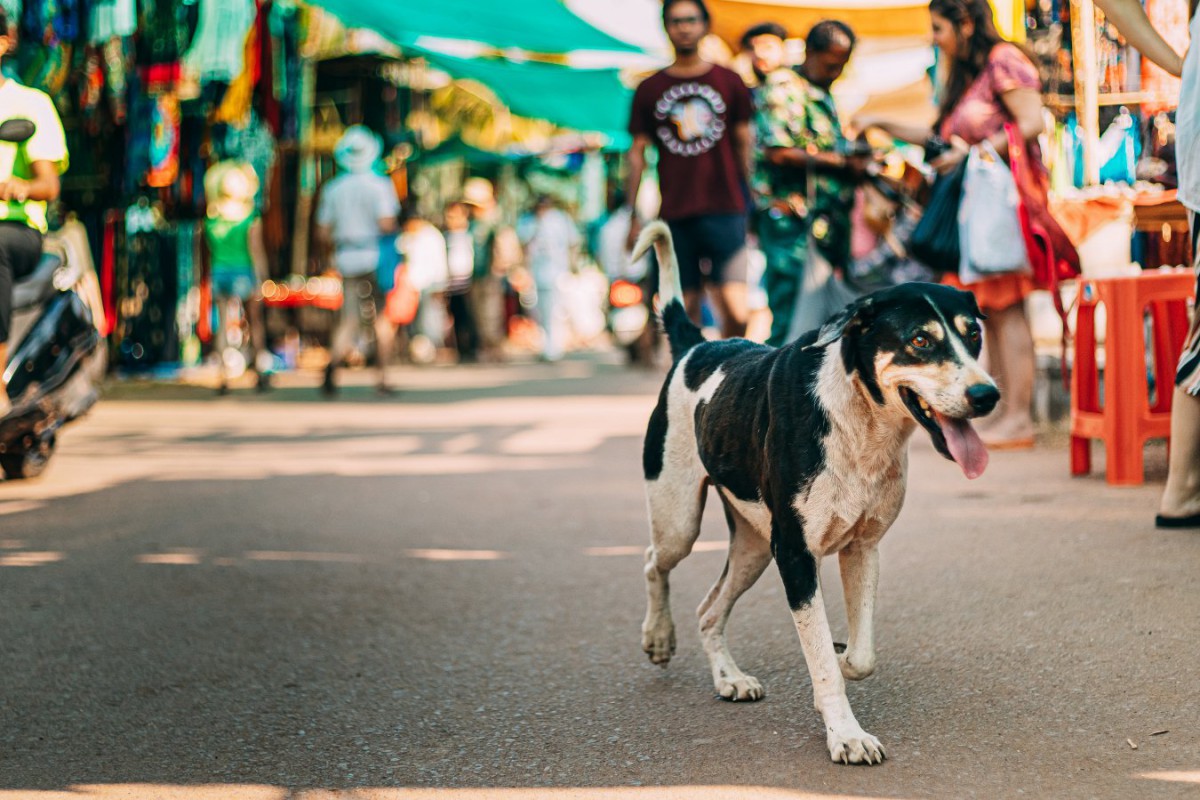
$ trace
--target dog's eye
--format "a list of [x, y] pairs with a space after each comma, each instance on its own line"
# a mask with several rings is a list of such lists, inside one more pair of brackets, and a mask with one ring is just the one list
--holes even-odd
[[926, 349], [930, 347], [931, 343], [929, 337], [924, 334], [915, 334], [910, 340], [910, 344], [917, 349]]
[[977, 343], [980, 341], [981, 335], [979, 328], [973, 327], [968, 330], [967, 334], [968, 338], [971, 343]]

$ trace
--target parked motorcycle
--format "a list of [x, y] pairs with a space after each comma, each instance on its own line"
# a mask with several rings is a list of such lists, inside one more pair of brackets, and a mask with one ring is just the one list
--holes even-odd
[[[8, 479], [31, 478], [41, 474], [54, 454], [58, 429], [87, 412], [98, 398], [98, 388], [106, 371], [107, 353], [103, 345], [104, 309], [85, 231], [79, 222], [70, 222], [45, 240], [42, 257], [34, 272], [15, 283], [13, 290], [13, 319], [9, 338], [10, 356], [3, 375], [13, 409], [0, 420], [0, 467]], [[28, 120], [10, 120], [0, 125], [0, 155], [31, 137], [37, 128]], [[0, 181], [10, 177], [12, 160], [0, 158]]]

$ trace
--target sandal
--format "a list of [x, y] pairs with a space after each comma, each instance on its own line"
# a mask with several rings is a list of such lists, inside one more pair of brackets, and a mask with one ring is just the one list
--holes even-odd
[[1155, 527], [1162, 529], [1175, 529], [1200, 528], [1200, 513], [1182, 517], [1175, 517], [1158, 514], [1155, 518]]
[[1019, 450], [1026, 450], [1033, 449], [1035, 445], [1035, 441], [1034, 437], [1027, 437], [1012, 439], [994, 440], [990, 441], [984, 436], [983, 441], [986, 447], [990, 450], [1000, 451]]

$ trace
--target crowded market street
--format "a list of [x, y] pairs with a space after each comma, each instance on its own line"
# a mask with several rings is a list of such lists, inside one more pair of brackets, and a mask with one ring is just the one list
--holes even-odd
[[[265, 396], [243, 389], [214, 401], [210, 388], [147, 382], [115, 384], [87, 420], [63, 433], [54, 463], [41, 481], [0, 483], [0, 705], [0, 800], [82, 798], [467, 800], [477, 798], [643, 798], [1194, 797], [1200, 785], [1199, 576], [1194, 533], [1154, 530], [1153, 512], [1166, 468], [1164, 447], [1150, 447], [1144, 487], [1110, 488], [1102, 475], [1070, 479], [1065, 434], [1043, 426], [1036, 450], [994, 454], [986, 476], [970, 483], [918, 433], [912, 444], [908, 501], [882, 548], [878, 673], [848, 690], [860, 718], [887, 745], [888, 759], [881, 768], [847, 768], [830, 762], [804, 663], [774, 566], [732, 616], [732, 649], [768, 692], [760, 703], [715, 700], [692, 612], [721, 570], [727, 537], [719, 507], [709, 507], [696, 551], [674, 574], [679, 653], [666, 670], [649, 664], [639, 646], [647, 523], [640, 469], [641, 438], [662, 376], [655, 370], [630, 370], [605, 354], [580, 354], [558, 363], [399, 370], [400, 395], [380, 400], [362, 373], [352, 373], [338, 402], [319, 400], [317, 373], [295, 373]], [[823, 575], [835, 639], [846, 632], [837, 566], [826, 562]]]

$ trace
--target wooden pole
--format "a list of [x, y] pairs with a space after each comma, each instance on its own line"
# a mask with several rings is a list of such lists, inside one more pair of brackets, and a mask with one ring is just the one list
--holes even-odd
[[1098, 75], [1095, 10], [1093, 0], [1071, 0], [1072, 12], [1071, 30], [1074, 73], [1076, 116], [1083, 142], [1084, 180], [1085, 185], [1095, 185], [1099, 183], [1099, 79]]

